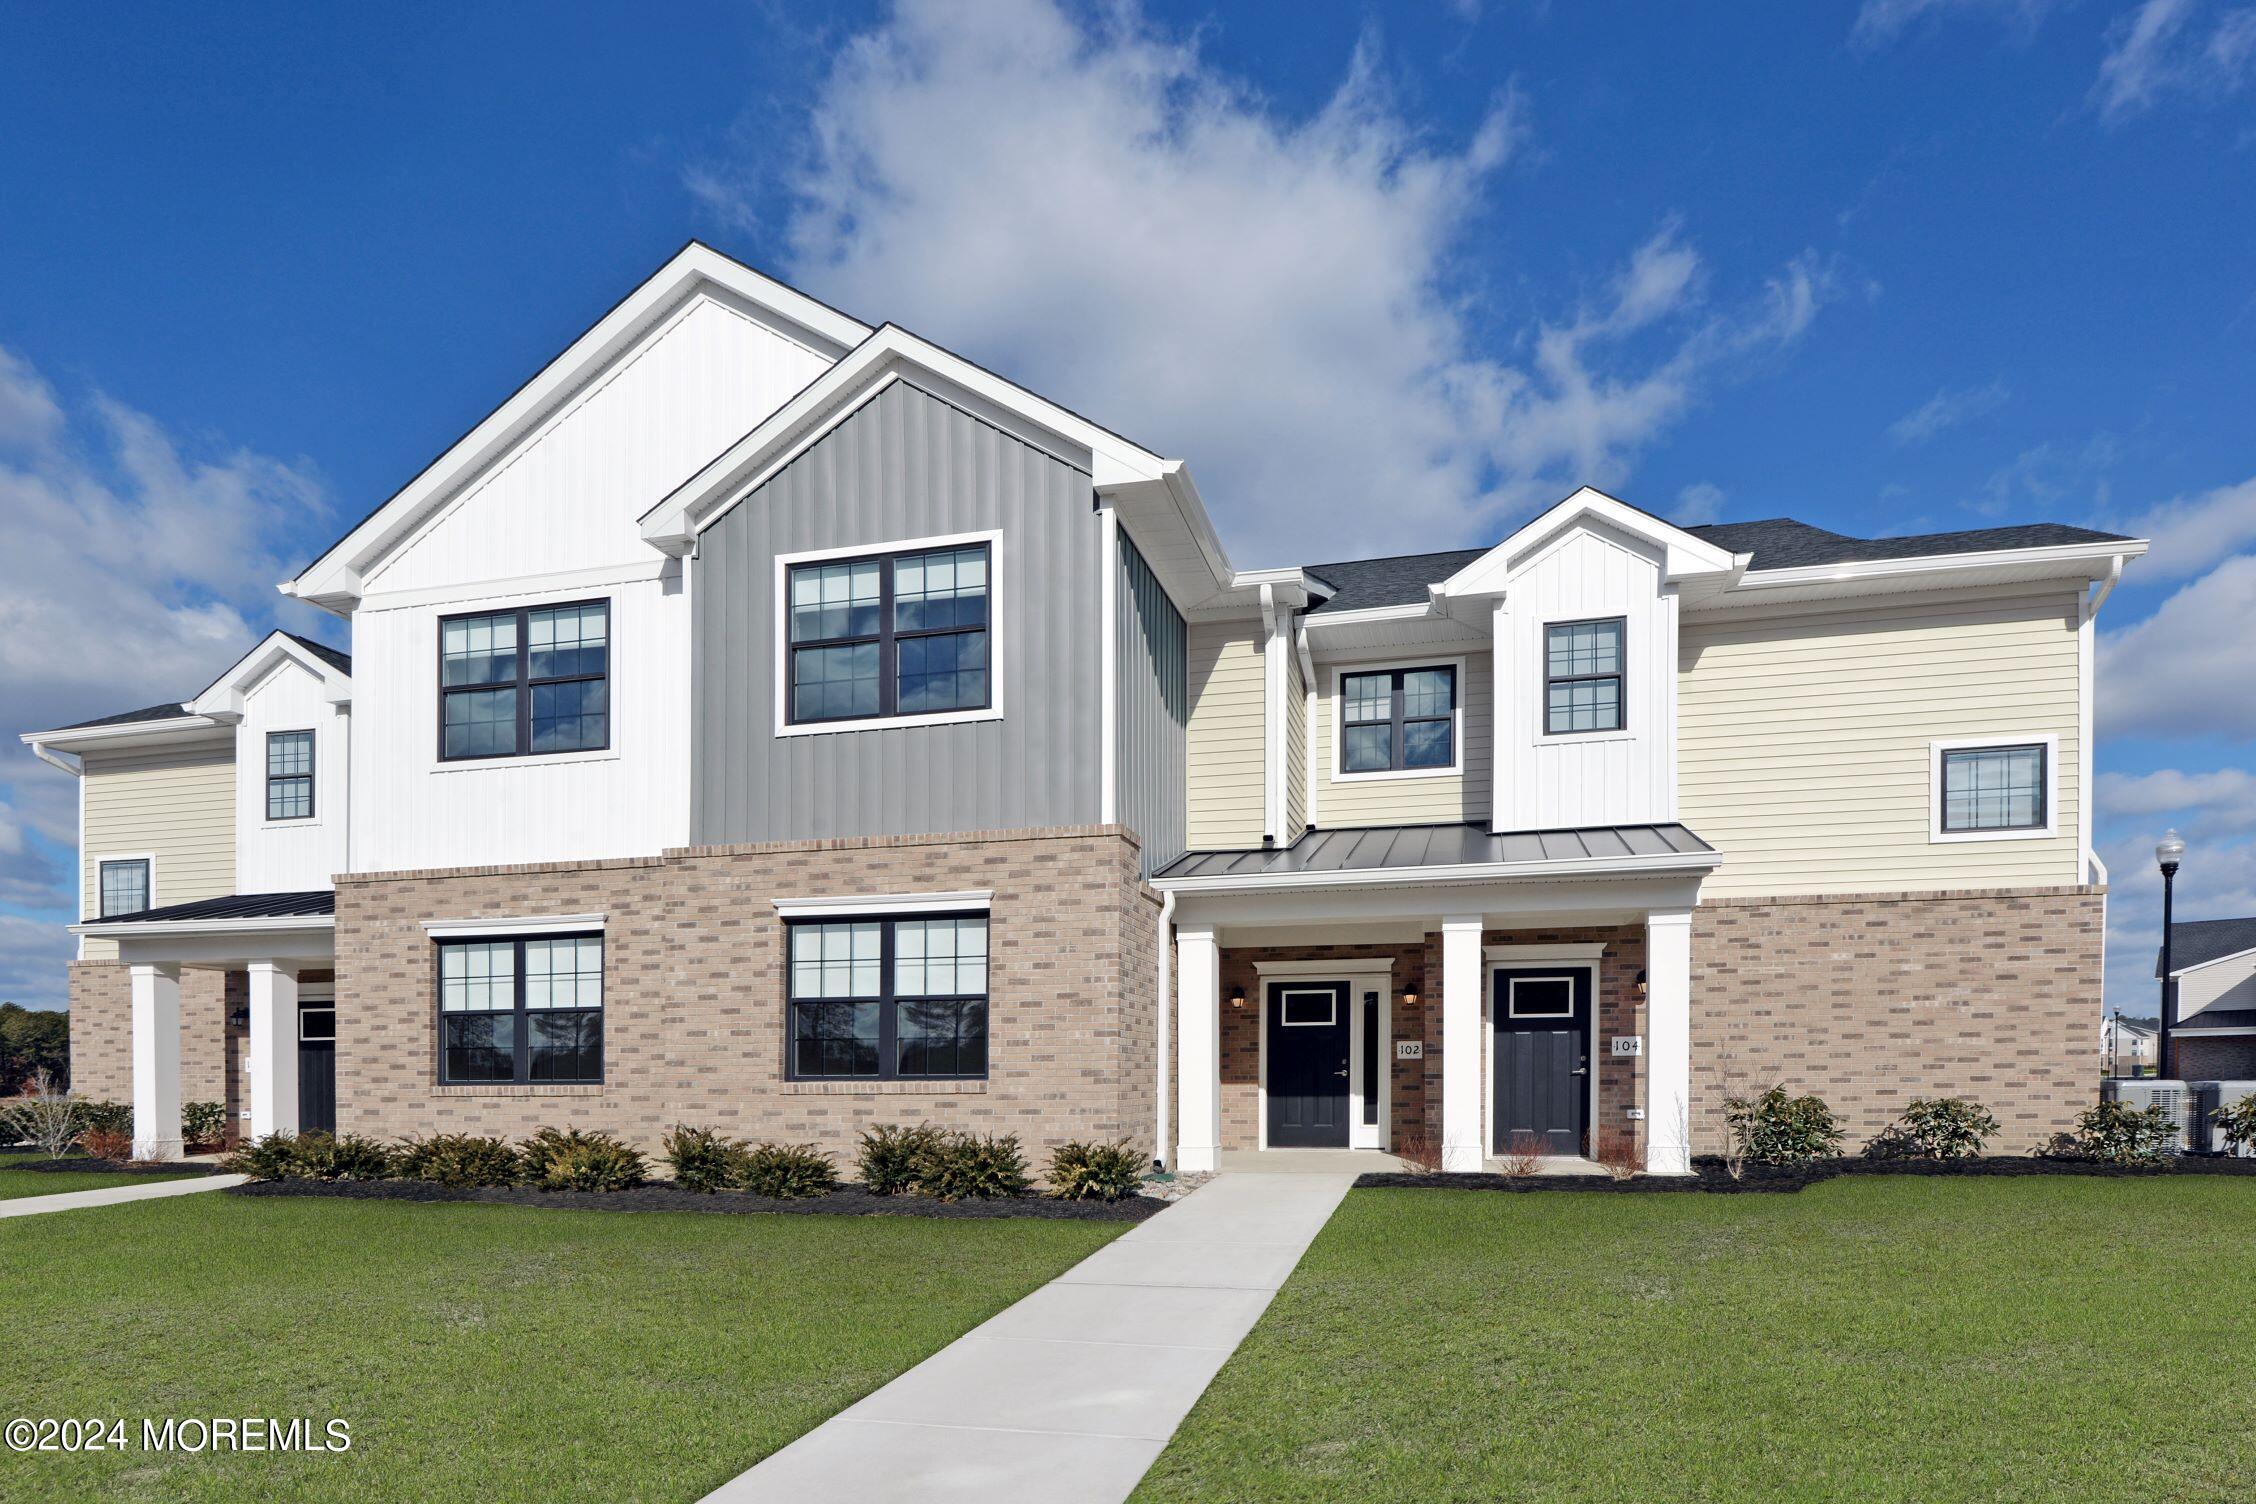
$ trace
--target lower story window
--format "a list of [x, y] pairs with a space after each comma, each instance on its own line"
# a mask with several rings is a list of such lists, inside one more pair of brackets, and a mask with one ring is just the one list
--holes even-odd
[[448, 1083], [593, 1083], [602, 1081], [603, 936], [595, 935], [441, 941], [439, 951], [441, 1081]]
[[978, 1079], [987, 1074], [988, 922], [985, 914], [792, 922], [790, 929], [789, 989], [790, 1073], [794, 1079]]

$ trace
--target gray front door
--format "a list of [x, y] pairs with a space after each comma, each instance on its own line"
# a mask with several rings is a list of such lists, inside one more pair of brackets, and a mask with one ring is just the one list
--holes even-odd
[[1547, 1155], [1579, 1155], [1585, 1152], [1588, 1124], [1591, 1018], [1590, 973], [1583, 968], [1499, 970], [1495, 975], [1492, 1014], [1494, 1025], [1494, 1149], [1501, 1154], [1523, 1143]]
[[1347, 1147], [1349, 1143], [1349, 988], [1345, 982], [1277, 982], [1269, 984], [1266, 1002], [1268, 1143], [1272, 1147]]

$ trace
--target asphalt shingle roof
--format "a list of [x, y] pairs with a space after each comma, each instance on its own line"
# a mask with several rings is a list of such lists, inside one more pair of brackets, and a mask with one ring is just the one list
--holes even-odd
[[181, 702], [170, 702], [136, 710], [99, 717], [57, 728], [61, 730], [73, 730], [177, 718], [188, 714]]
[[[2171, 966], [2178, 971], [2256, 949], [2256, 917], [2177, 922], [2171, 926]], [[2161, 975], [2161, 955], [2158, 947], [2155, 968], [2156, 977]]]
[[177, 922], [181, 921], [323, 916], [334, 914], [335, 896], [333, 890], [320, 890], [226, 896], [99, 918], [89, 924]]

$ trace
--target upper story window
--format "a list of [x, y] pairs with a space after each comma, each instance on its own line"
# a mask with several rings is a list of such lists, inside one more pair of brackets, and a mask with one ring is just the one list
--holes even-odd
[[1548, 624], [1545, 629], [1545, 734], [1616, 731], [1624, 726], [1624, 618]]
[[1456, 766], [1456, 712], [1458, 705], [1458, 676], [1455, 667], [1443, 665], [1342, 673], [1340, 680], [1341, 719], [1339, 773], [1347, 775], [1400, 771], [1449, 771]]
[[1990, 833], [2043, 832], [2049, 828], [2049, 743], [2035, 743], [1939, 747], [1939, 834], [1954, 835]]
[[266, 739], [266, 818], [270, 821], [311, 819], [315, 812], [314, 785], [315, 736], [311, 730], [268, 732]]
[[608, 663], [608, 601], [442, 618], [440, 625], [440, 756], [450, 760], [600, 750], [609, 746]]
[[987, 1075], [988, 917], [980, 914], [791, 922], [789, 933], [790, 1075], [798, 1079], [977, 1079]]
[[992, 704], [990, 633], [990, 544], [984, 543], [791, 565], [788, 569], [787, 722], [795, 724], [923, 716], [989, 709]]
[[100, 917], [143, 912], [151, 907], [151, 863], [147, 858], [124, 859], [100, 862], [98, 874]]
[[600, 934], [444, 941], [439, 944], [440, 1080], [445, 1083], [591, 1083], [603, 1080], [604, 937]]

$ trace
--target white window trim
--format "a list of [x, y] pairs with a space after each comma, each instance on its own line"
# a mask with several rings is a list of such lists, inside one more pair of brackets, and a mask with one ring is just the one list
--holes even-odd
[[[1427, 656], [1331, 665], [1331, 744], [1330, 778], [1337, 783], [1378, 782], [1463, 777], [1465, 760], [1465, 712], [1469, 689], [1466, 658], [1462, 656]], [[1448, 668], [1454, 671], [1451, 764], [1440, 768], [1348, 772], [1344, 770], [1345, 714], [1343, 679], [1349, 675], [1425, 668]]]
[[1592, 1142], [1584, 1148], [1594, 1152], [1603, 1127], [1600, 1111], [1600, 1077], [1607, 1064], [1607, 1052], [1600, 1048], [1603, 1001], [1601, 987], [1604, 943], [1600, 943], [1567, 945], [1494, 945], [1484, 947], [1481, 1007], [1483, 1066], [1481, 1102], [1481, 1143], [1484, 1162], [1495, 1156], [1495, 981], [1498, 970], [1550, 967], [1585, 970], [1589, 978], [1590, 1016], [1585, 1028], [1590, 1060], [1587, 1077], [1587, 1119]]
[[[987, 530], [784, 553], [775, 556], [773, 633], [774, 729], [778, 738], [992, 721], [1004, 718], [1004, 636], [998, 605], [1002, 592], [1004, 546], [1002, 529]], [[788, 581], [792, 566], [845, 558], [896, 554], [976, 544], [988, 544], [988, 672], [991, 704], [985, 709], [874, 717], [793, 724], [789, 721], [790, 657]]]
[[[2058, 734], [1998, 734], [1930, 741], [1930, 844], [2051, 839], [2058, 835], [2059, 803]], [[1945, 752], [2033, 745], [2044, 748], [2045, 780], [2044, 796], [2045, 824], [2025, 829], [1966, 831], [1945, 831], [1944, 826], [1943, 765]]]
[[1562, 975], [1553, 977], [1514, 977], [1507, 979], [1506, 998], [1506, 1020], [1542, 1021], [1566, 1019], [1574, 1016], [1575, 1010], [1571, 992], [1568, 1007], [1564, 1012], [1538, 1013], [1524, 1013], [1517, 1008], [1517, 988], [1524, 983], [1538, 983], [1565, 980], [1572, 986], [1573, 979], [1562, 967]]
[[[1534, 735], [1537, 744], [1567, 742], [1586, 744], [1634, 740], [1642, 733], [1627, 725], [1629, 668], [1631, 663], [1631, 612], [1624, 610], [1592, 616], [1575, 616], [1535, 620], [1533, 638], [1534, 661], [1530, 681], [1533, 689]], [[1618, 714], [1623, 724], [1613, 728], [1557, 731], [1550, 730], [1548, 714], [1548, 637], [1552, 627], [1603, 623], [1618, 620], [1621, 624]]]
[[991, 910], [992, 890], [966, 890], [953, 892], [776, 899], [772, 901], [780, 917], [787, 919], [874, 918], [909, 915]]
[[[1272, 982], [1315, 980], [1346, 983], [1349, 987], [1350, 1066], [1349, 1089], [1349, 1148], [1354, 1149], [1381, 1149], [1391, 1142], [1393, 1057], [1394, 961], [1387, 957], [1359, 957], [1342, 960], [1255, 961], [1257, 988], [1249, 1003], [1257, 1008], [1257, 1149], [1268, 1150], [1268, 1052], [1267, 987]], [[1375, 991], [1379, 996], [1378, 1023], [1380, 1036], [1378, 1122], [1364, 1125], [1360, 1063], [1364, 1046], [1364, 1028], [1360, 998], [1364, 991]]]
[[491, 938], [509, 938], [604, 929], [606, 917], [603, 913], [491, 919], [435, 920], [422, 922], [426, 935], [436, 940]]
[[[1338, 1024], [1339, 996], [1334, 987], [1312, 985], [1296, 987], [1288, 985], [1279, 985], [1280, 1027], [1312, 1027], [1331, 1028]], [[1294, 997], [1317, 996], [1323, 998], [1327, 1006], [1326, 1016], [1320, 1020], [1312, 1019], [1294, 1020], [1289, 1017], [1289, 1004]], [[1351, 1071], [1354, 1064], [1351, 1051]]]
[[159, 907], [156, 857], [153, 852], [112, 852], [92, 855], [91, 876], [93, 880], [90, 885], [91, 913], [82, 913], [82, 921], [102, 918], [102, 901], [101, 868], [105, 863], [124, 863], [138, 861], [146, 864], [148, 909]]

